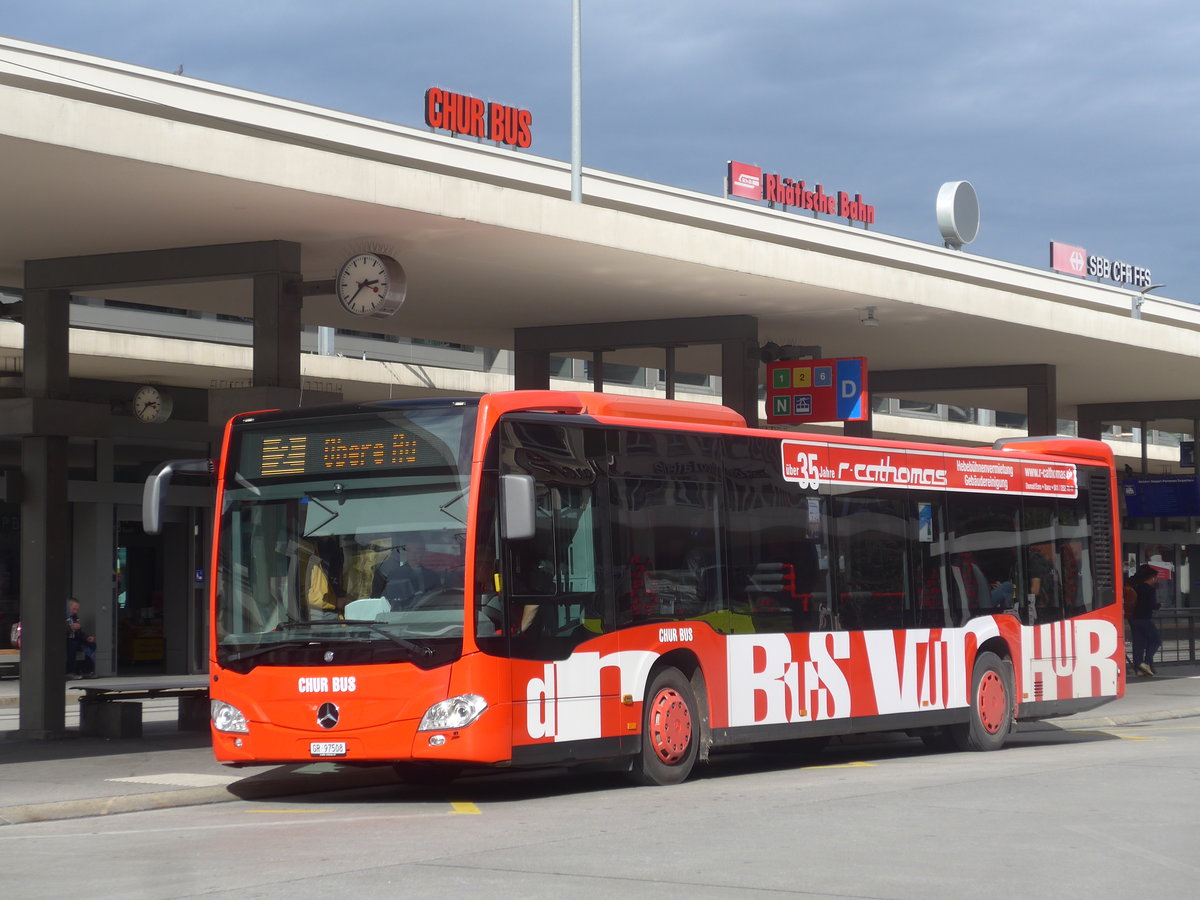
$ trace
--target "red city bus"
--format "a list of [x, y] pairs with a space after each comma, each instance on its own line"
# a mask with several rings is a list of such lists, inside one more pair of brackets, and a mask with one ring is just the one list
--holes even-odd
[[[1103, 443], [1042, 437], [973, 449], [751, 429], [727, 407], [589, 393], [518, 391], [462, 400], [397, 401], [240, 415], [229, 423], [219, 464], [211, 626], [212, 729], [216, 758], [231, 766], [330, 760], [442, 776], [467, 768], [612, 763], [648, 784], [677, 783], [714, 750], [752, 743], [814, 739], [859, 732], [905, 731], [936, 747], [988, 750], [1001, 747], [1015, 722], [1083, 711], [1123, 695], [1124, 675], [1113, 457]], [[147, 482], [147, 527], [155, 529], [162, 497], [173, 472], [208, 469], [208, 460], [166, 464]]]

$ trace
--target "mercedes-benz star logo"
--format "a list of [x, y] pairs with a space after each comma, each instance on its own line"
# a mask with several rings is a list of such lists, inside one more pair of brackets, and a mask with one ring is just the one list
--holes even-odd
[[323, 728], [330, 729], [336, 726], [339, 720], [339, 709], [336, 704], [329, 702], [322, 704], [317, 713], [317, 722]]

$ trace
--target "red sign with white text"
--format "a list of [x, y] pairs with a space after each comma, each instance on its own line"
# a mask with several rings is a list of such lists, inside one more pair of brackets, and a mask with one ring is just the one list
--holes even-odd
[[1081, 277], [1087, 277], [1087, 253], [1084, 248], [1051, 241], [1050, 245], [1051, 253], [1051, 260], [1050, 265], [1053, 270]]
[[730, 160], [729, 164], [729, 195], [755, 200], [763, 200], [762, 179], [762, 168]]
[[947, 491], [1005, 493], [1021, 495], [1075, 497], [1078, 492], [1075, 466], [1065, 464], [948, 452], [880, 448], [785, 439], [782, 443], [782, 463], [784, 479], [814, 490], [822, 485], [881, 486]]

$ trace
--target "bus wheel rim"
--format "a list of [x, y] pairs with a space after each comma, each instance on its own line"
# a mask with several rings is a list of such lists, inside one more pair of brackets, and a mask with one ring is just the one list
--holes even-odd
[[990, 671], [985, 672], [980, 682], [978, 692], [978, 711], [980, 723], [986, 732], [990, 734], [997, 734], [1003, 726], [1006, 714], [1007, 694], [1003, 682], [997, 672]]
[[664, 763], [668, 765], [678, 764], [686, 757], [691, 738], [692, 720], [687, 704], [678, 692], [669, 688], [664, 688], [657, 693], [651, 704], [650, 725], [650, 737], [655, 754]]

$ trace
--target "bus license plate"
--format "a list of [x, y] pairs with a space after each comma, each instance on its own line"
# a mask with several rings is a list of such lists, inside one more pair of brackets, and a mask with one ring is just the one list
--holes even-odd
[[333, 757], [346, 755], [346, 743], [342, 742], [312, 742], [310, 745], [310, 752], [313, 757]]

